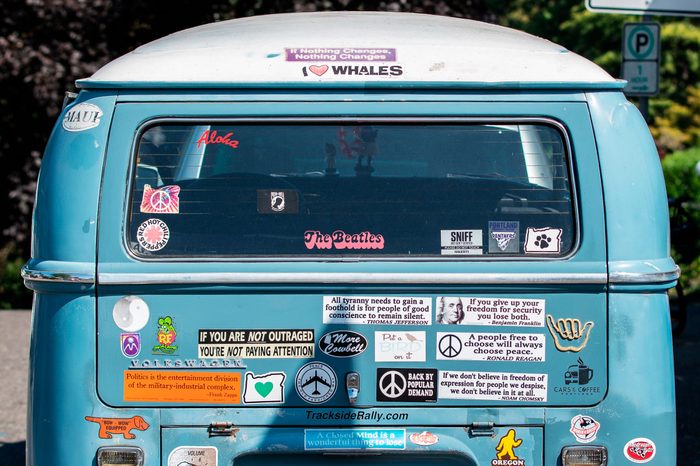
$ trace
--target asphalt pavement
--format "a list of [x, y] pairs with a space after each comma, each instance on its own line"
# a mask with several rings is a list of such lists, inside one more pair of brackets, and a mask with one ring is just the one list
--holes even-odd
[[[0, 379], [2, 383], [0, 391], [0, 466], [23, 466], [25, 462], [27, 371], [31, 313], [27, 311], [0, 311]], [[700, 434], [700, 396], [697, 391], [700, 386], [700, 302], [690, 306], [686, 330], [674, 343], [675, 356], [678, 441], [678, 466], [700, 466]]]

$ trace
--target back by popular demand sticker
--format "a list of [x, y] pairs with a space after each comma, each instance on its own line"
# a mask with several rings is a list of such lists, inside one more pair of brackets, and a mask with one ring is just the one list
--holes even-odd
[[441, 230], [440, 234], [441, 240], [441, 255], [479, 255], [483, 254], [483, 245], [482, 230]]
[[304, 450], [403, 450], [406, 446], [406, 433], [405, 429], [305, 429], [304, 444]]
[[432, 298], [428, 297], [382, 296], [323, 296], [323, 323], [327, 324], [404, 325], [430, 325], [432, 313]]

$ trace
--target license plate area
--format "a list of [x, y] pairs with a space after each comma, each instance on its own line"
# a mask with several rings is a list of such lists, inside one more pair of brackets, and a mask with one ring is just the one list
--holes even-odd
[[192, 464], [199, 466], [219, 466], [235, 464], [239, 466], [299, 466], [303, 465], [322, 466], [355, 466], [360, 460], [363, 464], [382, 465], [399, 461], [405, 465], [438, 465], [542, 466], [543, 427], [497, 426], [493, 428], [493, 436], [473, 436], [467, 427], [378, 427], [374, 426], [324, 427], [235, 427], [229, 436], [211, 435], [207, 428], [166, 428], [162, 429], [162, 466], [177, 466]]

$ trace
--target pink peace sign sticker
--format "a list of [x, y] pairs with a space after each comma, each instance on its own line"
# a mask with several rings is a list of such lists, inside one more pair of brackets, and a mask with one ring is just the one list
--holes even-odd
[[159, 188], [153, 188], [149, 185], [145, 183], [140, 210], [143, 213], [154, 213], [175, 214], [179, 213], [179, 197], [180, 187], [176, 185], [166, 186]]

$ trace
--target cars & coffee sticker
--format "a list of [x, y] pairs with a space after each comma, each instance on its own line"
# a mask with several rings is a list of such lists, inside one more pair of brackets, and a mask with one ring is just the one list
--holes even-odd
[[166, 186], [159, 188], [152, 188], [149, 184], [145, 184], [143, 192], [142, 201], [140, 207], [140, 212], [145, 213], [179, 214], [179, 199], [180, 187], [176, 185]]
[[482, 230], [440, 230], [441, 246], [441, 255], [479, 255], [483, 254], [483, 245]]
[[422, 331], [374, 331], [375, 347], [375, 362], [426, 362], [426, 332]]
[[413, 444], [421, 446], [429, 446], [437, 444], [439, 440], [438, 436], [428, 431], [424, 431], [420, 433], [414, 433], [410, 434], [409, 439]]
[[411, 297], [397, 296], [393, 297], [381, 296], [323, 296], [323, 324], [395, 325], [430, 325], [432, 313], [432, 297]]
[[436, 324], [452, 324], [493, 326], [543, 327], [545, 323], [545, 299], [504, 298], [463, 296], [441, 296], [436, 298]]
[[309, 329], [200, 329], [198, 333], [198, 358], [243, 358], [250, 359], [281, 358], [314, 358], [314, 329]]
[[600, 423], [590, 416], [578, 414], [571, 419], [571, 424], [570, 431], [579, 443], [590, 443], [596, 439], [597, 433], [600, 428]]
[[326, 354], [333, 357], [351, 357], [356, 356], [362, 353], [367, 349], [368, 341], [362, 334], [347, 330], [338, 330], [326, 334], [321, 337], [318, 344], [321, 351]]
[[439, 370], [438, 399], [476, 400], [536, 402], [547, 402], [547, 374], [464, 371], [455, 371]]
[[409, 368], [377, 368], [377, 389], [376, 393], [377, 401], [390, 402], [437, 402], [437, 392], [436, 388], [437, 380], [437, 369]]
[[496, 361], [545, 362], [546, 338], [544, 334], [496, 333], [481, 333], [471, 332], [449, 333], [437, 332], [437, 338], [436, 359], [441, 360], [482, 361]]
[[142, 417], [137, 415], [130, 418], [111, 418], [86, 416], [84, 419], [89, 422], [93, 422], [99, 424], [99, 428], [98, 437], [102, 439], [112, 439], [114, 435], [122, 435], [124, 439], [135, 439], [136, 435], [131, 431], [146, 431], [150, 426]]
[[217, 466], [218, 458], [218, 451], [216, 447], [210, 446], [181, 446], [174, 449], [168, 456], [168, 466]]
[[313, 404], [319, 404], [324, 403], [330, 399], [335, 393], [337, 388], [337, 378], [335, 373], [331, 367], [322, 362], [311, 362], [300, 368], [296, 375], [295, 382], [295, 386], [297, 393], [303, 400]]
[[635, 438], [626, 443], [624, 450], [625, 457], [630, 461], [636, 463], [646, 463], [652, 460], [656, 454], [656, 447], [653, 441], [647, 438]]
[[560, 318], [555, 321], [553, 316], [548, 314], [547, 317], [547, 326], [552, 337], [556, 348], [561, 352], [578, 352], [585, 348], [594, 325], [594, 321], [589, 321], [584, 324], [578, 319], [572, 318]]
[[170, 235], [170, 231], [166, 223], [161, 220], [154, 218], [152, 218], [145, 221], [138, 227], [136, 236], [139, 244], [142, 248], [148, 251], [153, 252], [163, 249], [168, 243]]
[[271, 372], [261, 375], [256, 375], [251, 372], [246, 372], [245, 377], [245, 385], [243, 397], [243, 403], [248, 404], [279, 403], [284, 403], [284, 382], [287, 375], [283, 372]]
[[509, 429], [507, 433], [499, 441], [496, 447], [497, 455], [496, 453], [496, 458], [491, 461], [491, 466], [525, 466], [525, 461], [519, 458], [514, 450], [521, 446], [524, 440], [518, 439], [515, 429]]
[[67, 110], [62, 122], [63, 129], [70, 132], [77, 132], [82, 131], [96, 127], [100, 124], [100, 120], [103, 115], [103, 111], [96, 105], [89, 103], [78, 103]]
[[561, 237], [564, 231], [560, 228], [552, 228], [548, 227], [542, 228], [533, 228], [529, 227], [526, 231], [526, 236], [524, 248], [525, 253], [548, 254], [553, 254], [560, 253], [561, 249]]

